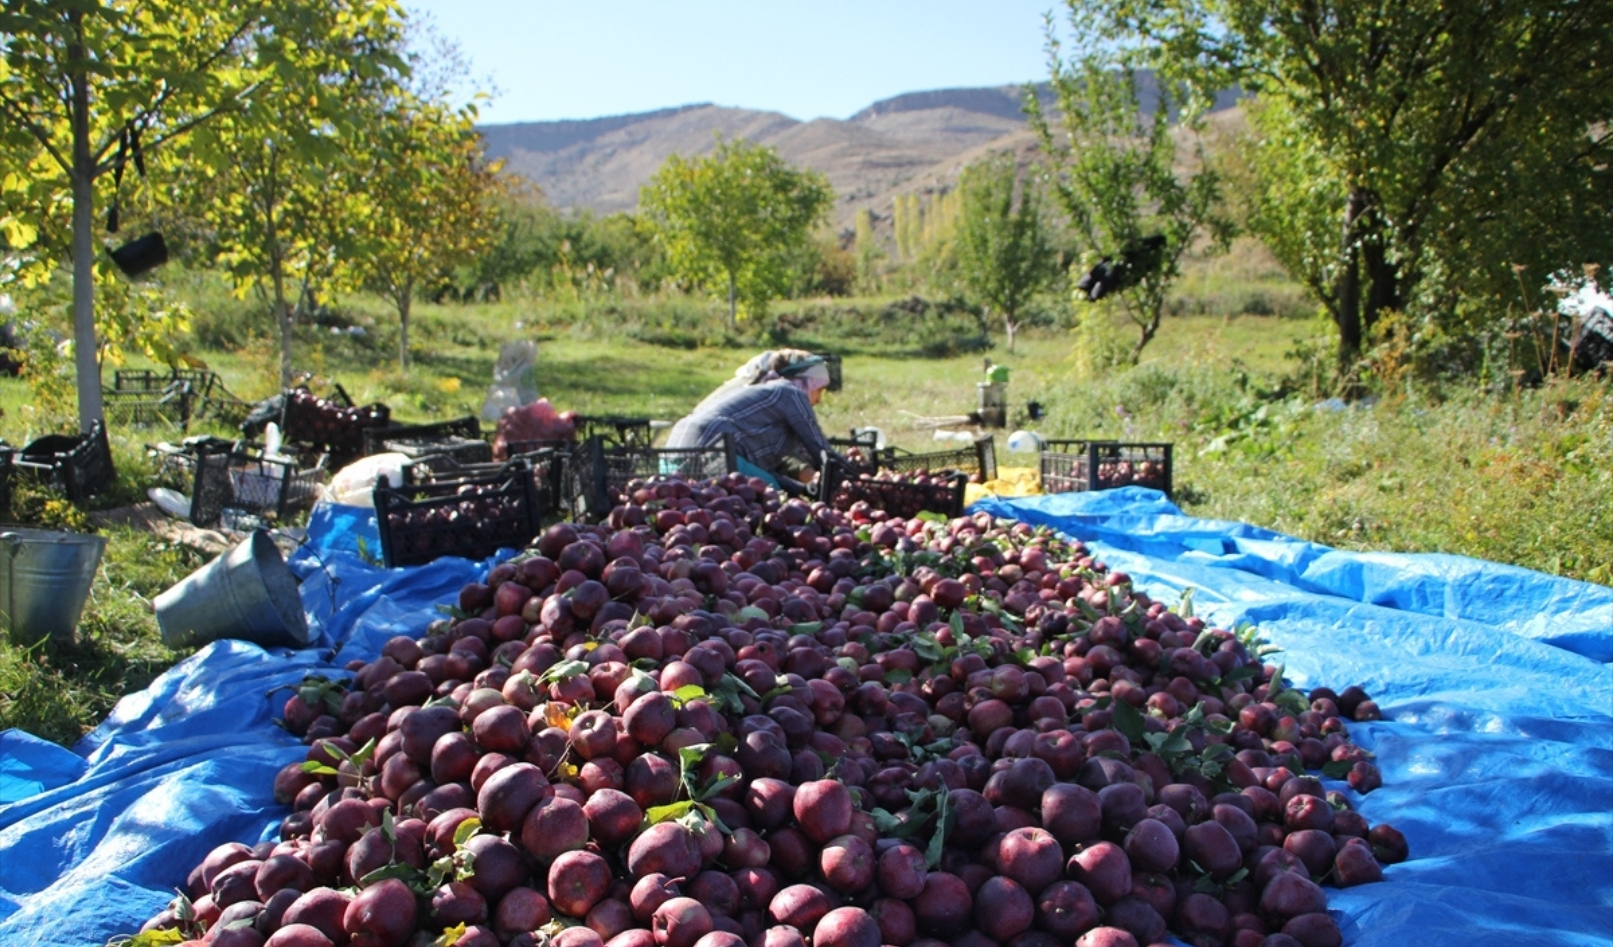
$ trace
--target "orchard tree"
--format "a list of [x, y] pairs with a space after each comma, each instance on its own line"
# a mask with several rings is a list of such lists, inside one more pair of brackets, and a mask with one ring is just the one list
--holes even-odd
[[833, 204], [833, 191], [822, 173], [790, 167], [770, 148], [741, 140], [719, 141], [715, 153], [694, 159], [670, 156], [640, 193], [640, 210], [665, 249], [670, 265], [686, 282], [710, 288], [726, 285], [730, 327], [735, 326], [741, 307], [748, 314], [763, 313], [769, 301], [782, 293], [789, 282], [789, 262], [798, 255]]
[[1208, 89], [1237, 85], [1259, 97], [1252, 111], [1254, 197], [1250, 224], [1326, 307], [1339, 329], [1341, 369], [1350, 370], [1378, 319], [1391, 310], [1418, 310], [1428, 318], [1510, 298], [1517, 286], [1511, 264], [1523, 265], [1541, 281], [1556, 268], [1607, 259], [1613, 240], [1613, 36], [1607, 26], [1607, 4], [1534, 0], [1452, 3], [1445, 0], [1329, 0], [1294, 5], [1255, 0], [1081, 0], [1092, 37], [1140, 63]]
[[[60, 205], [69, 209], [71, 239], [65, 250], [72, 262], [72, 317], [80, 428], [86, 430], [103, 415], [94, 290], [94, 267], [99, 235], [96, 226], [96, 186], [114, 171], [140, 161], [209, 120], [260, 97], [276, 95], [284, 78], [299, 71], [305, 50], [320, 47], [338, 22], [362, 28], [370, 11], [386, 6], [385, 0], [284, 0], [280, 2], [209, 3], [192, 0], [4, 0], [0, 8], [0, 120], [9, 149], [26, 148], [33, 157], [24, 162], [35, 188], [62, 192], [66, 199], [31, 202], [52, 215]], [[47, 230], [46, 220], [25, 221], [35, 234]]]
[[501, 190], [496, 166], [485, 162], [480, 140], [473, 126], [474, 110], [452, 110], [440, 102], [417, 101], [411, 97], [397, 102], [386, 117], [365, 136], [364, 149], [370, 155], [371, 173], [365, 175], [365, 207], [356, 263], [366, 285], [391, 303], [399, 315], [399, 366], [408, 370], [408, 332], [412, 302], [424, 283], [443, 276], [489, 249], [497, 238], [495, 200]]
[[1075, 42], [1074, 55], [1066, 61], [1050, 17], [1047, 26], [1050, 82], [1057, 114], [1050, 121], [1034, 88], [1026, 90], [1026, 108], [1052, 170], [1053, 189], [1070, 220], [1075, 241], [1086, 258], [1117, 257], [1151, 237], [1164, 237], [1162, 252], [1112, 296], [1139, 333], [1128, 360], [1134, 365], [1159, 329], [1168, 291], [1180, 274], [1180, 258], [1198, 239], [1208, 236], [1212, 250], [1226, 247], [1233, 226], [1221, 211], [1220, 176], [1206, 161], [1200, 133], [1209, 102], [1190, 87], [1159, 80], [1154, 108], [1149, 114], [1141, 109], [1139, 76], [1092, 32], [1091, 15], [1083, 4], [1070, 0], [1070, 19]]
[[962, 209], [956, 236], [957, 275], [970, 294], [984, 305], [983, 320], [988, 321], [992, 310], [1002, 313], [1008, 352], [1012, 355], [1022, 307], [1058, 277], [1058, 258], [1043, 211], [1039, 183], [1034, 175], [1021, 175], [1013, 153], [1000, 153], [966, 168], [960, 178]]
[[317, 295], [357, 280], [357, 274], [343, 264], [358, 253], [365, 192], [377, 184], [365, 144], [406, 75], [400, 22], [386, 6], [374, 6], [363, 19], [334, 18], [320, 45], [300, 50], [299, 68], [283, 75], [276, 95], [255, 97], [197, 132], [188, 148], [197, 182], [193, 203], [211, 229], [218, 261], [230, 275], [239, 294], [254, 294], [270, 308], [280, 339], [279, 382], [289, 388], [293, 378], [293, 331], [299, 310], [311, 307]]

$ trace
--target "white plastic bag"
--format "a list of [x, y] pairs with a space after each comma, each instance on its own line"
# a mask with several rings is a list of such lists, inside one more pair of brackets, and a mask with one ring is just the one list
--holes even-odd
[[403, 469], [412, 459], [403, 453], [388, 452], [365, 457], [342, 468], [323, 489], [323, 497], [329, 502], [343, 505], [373, 508], [373, 490], [380, 477], [384, 475], [393, 486], [401, 486], [403, 481]]
[[538, 397], [535, 381], [537, 346], [531, 339], [504, 343], [494, 368], [493, 377], [481, 414], [482, 420], [495, 421], [509, 408], [526, 405], [536, 401]]

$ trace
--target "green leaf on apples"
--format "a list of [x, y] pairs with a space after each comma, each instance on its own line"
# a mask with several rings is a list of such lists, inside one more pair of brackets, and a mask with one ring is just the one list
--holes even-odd
[[[412, 887], [418, 880], [419, 870], [405, 863], [393, 863], [374, 870], [360, 879], [359, 886], [364, 889], [383, 880], [392, 879], [399, 879]], [[438, 862], [451, 862], [451, 857], [445, 857]]]
[[905, 837], [897, 834], [899, 830], [903, 828], [904, 824], [897, 816], [882, 808], [876, 807], [870, 812], [882, 837]]
[[473, 618], [478, 617], [479, 613], [473, 613], [465, 610], [453, 605], [445, 604], [438, 604], [435, 609], [440, 613], [461, 621]]
[[756, 619], [766, 623], [772, 621], [767, 612], [756, 606], [752, 605], [748, 605], [738, 610], [736, 615], [736, 619], [741, 622]]
[[793, 623], [787, 630], [789, 635], [815, 635], [822, 630], [824, 623], [820, 621]]
[[704, 743], [680, 748], [679, 752], [680, 764], [685, 773], [701, 765], [708, 750], [712, 748], [712, 744]]
[[1347, 760], [1333, 760], [1324, 763], [1321, 769], [1324, 776], [1333, 779], [1346, 779], [1354, 764]]
[[480, 831], [482, 824], [480, 819], [476, 817], [468, 817], [457, 826], [453, 836], [453, 841], [456, 849], [462, 846]]
[[563, 682], [579, 675], [587, 673], [589, 666], [586, 661], [578, 660], [561, 661], [547, 669], [539, 676], [539, 681], [543, 683]]
[[1245, 664], [1234, 668], [1221, 677], [1221, 683], [1229, 685], [1239, 683], [1256, 678], [1260, 675], [1261, 671], [1258, 666]]
[[1195, 590], [1193, 586], [1188, 586], [1183, 589], [1179, 601], [1173, 610], [1179, 615], [1184, 618], [1194, 618], [1193, 601]]
[[963, 618], [961, 612], [954, 610], [949, 620], [949, 626], [955, 636], [964, 636], [964, 627]]
[[905, 683], [913, 679], [914, 673], [912, 670], [904, 668], [897, 668], [885, 673], [884, 679], [887, 684], [897, 685]]
[[702, 802], [719, 794], [725, 789], [738, 781], [738, 777], [726, 774], [715, 777], [691, 795], [696, 802]]
[[166, 928], [141, 932], [131, 936], [110, 941], [107, 947], [168, 947], [183, 943], [186, 939], [185, 935], [177, 928]]
[[732, 687], [738, 692], [760, 700], [760, 695], [739, 677], [731, 673], [725, 673], [720, 685], [726, 685]]
[[949, 794], [937, 794], [937, 815], [936, 826], [925, 853], [927, 867], [934, 869], [939, 867], [942, 857], [946, 840], [956, 823], [956, 813], [950, 809]]
[[739, 739], [732, 732], [724, 731], [717, 736], [714, 744], [719, 752], [726, 755], [731, 754], [739, 747]]
[[1112, 704], [1112, 727], [1135, 745], [1145, 742], [1146, 731], [1143, 716], [1135, 707], [1122, 700], [1115, 700]]
[[175, 913], [176, 918], [182, 925], [194, 925], [197, 919], [193, 903], [186, 893], [176, 890], [176, 898], [171, 902], [171, 906]]
[[669, 696], [675, 704], [681, 705], [690, 701], [705, 698], [708, 694], [702, 686], [694, 684], [688, 684], [675, 689]]
[[[920, 632], [912, 635], [912, 644], [914, 652], [923, 660], [927, 662], [939, 661], [943, 656], [943, 650], [933, 634], [926, 632]], [[858, 670], [854, 665], [851, 670]]]
[[645, 812], [645, 828], [664, 822], [675, 820], [691, 811], [695, 804], [693, 800], [685, 800], [665, 805], [652, 807]]
[[339, 771], [327, 765], [314, 760], [307, 760], [301, 764], [302, 771], [321, 776], [337, 776]]
[[940, 525], [945, 525], [949, 520], [945, 515], [928, 510], [918, 512], [916, 518], [924, 522], [933, 523]]
[[372, 758], [378, 747], [377, 740], [373, 737], [351, 755], [348, 759], [356, 768], [361, 769]]

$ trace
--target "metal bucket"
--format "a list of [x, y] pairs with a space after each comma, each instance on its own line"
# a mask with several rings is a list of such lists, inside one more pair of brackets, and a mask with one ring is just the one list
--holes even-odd
[[163, 644], [173, 649], [193, 647], [222, 638], [240, 639], [268, 647], [306, 647], [309, 642], [309, 632], [296, 581], [266, 530], [256, 530], [244, 541], [153, 599]]
[[27, 647], [47, 638], [62, 642], [72, 641], [107, 541], [99, 536], [22, 528], [7, 528], [0, 535], [0, 618], [14, 643]]

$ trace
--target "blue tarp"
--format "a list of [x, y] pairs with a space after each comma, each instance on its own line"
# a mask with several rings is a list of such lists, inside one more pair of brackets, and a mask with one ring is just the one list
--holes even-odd
[[[1289, 676], [1301, 686], [1362, 684], [1385, 710], [1386, 721], [1351, 725], [1352, 738], [1377, 754], [1384, 787], [1356, 801], [1369, 821], [1392, 823], [1406, 834], [1413, 858], [1386, 871], [1386, 882], [1328, 893], [1348, 944], [1366, 947], [1608, 944], [1613, 938], [1613, 667], [1613, 590], [1461, 557], [1344, 553], [1243, 524], [1188, 518], [1156, 492], [1130, 488], [1102, 493], [984, 501], [974, 509], [1051, 525], [1089, 543], [1111, 567], [1128, 572], [1149, 594], [1170, 602], [1191, 587], [1196, 611], [1220, 626], [1252, 621], [1284, 654]], [[304, 749], [272, 723], [271, 691], [374, 653], [394, 633], [419, 634], [460, 586], [489, 565], [449, 559], [411, 570], [383, 570], [365, 561], [346, 530], [365, 528], [362, 513], [324, 510], [316, 520], [310, 552], [293, 559], [321, 649], [273, 652], [231, 641], [210, 645], [119, 705], [107, 722], [78, 745], [73, 760], [14, 733], [0, 735], [0, 791], [20, 793], [26, 779], [43, 791], [0, 806], [0, 945], [100, 945], [160, 910], [193, 865], [216, 844], [272, 837], [284, 812], [269, 797], [272, 774]]]

